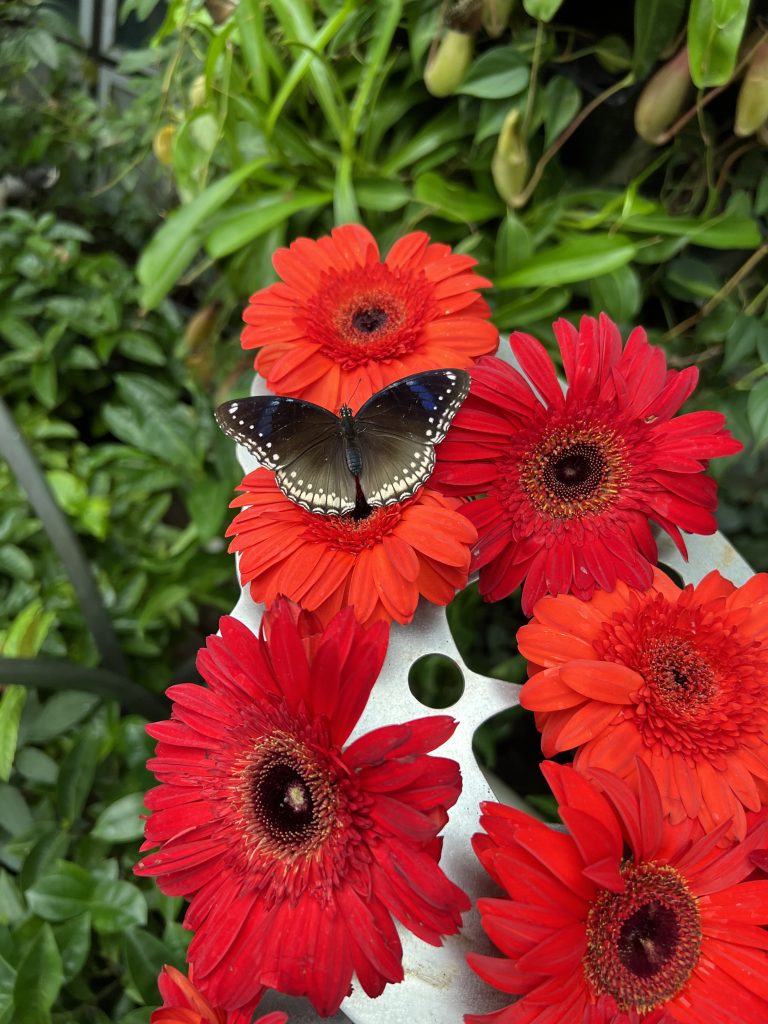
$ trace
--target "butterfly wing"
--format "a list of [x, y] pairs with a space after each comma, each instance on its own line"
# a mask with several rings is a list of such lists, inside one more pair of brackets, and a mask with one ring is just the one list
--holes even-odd
[[355, 479], [345, 466], [339, 418], [323, 407], [297, 399], [273, 396], [257, 396], [232, 400], [221, 405], [216, 411], [217, 422], [224, 432], [246, 448], [263, 466], [274, 471], [277, 485], [292, 500], [309, 511], [338, 514], [354, 509], [356, 498]]
[[363, 405], [355, 417], [356, 438], [362, 457], [361, 489], [371, 507], [392, 504], [411, 496], [430, 478], [435, 462], [435, 445], [444, 439], [454, 416], [469, 392], [470, 376], [465, 370], [447, 369], [419, 373], [395, 382], [374, 395]]

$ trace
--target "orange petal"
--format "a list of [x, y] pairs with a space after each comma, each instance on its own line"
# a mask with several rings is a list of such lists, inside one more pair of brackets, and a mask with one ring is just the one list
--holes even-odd
[[559, 667], [559, 672], [564, 683], [579, 693], [598, 701], [602, 701], [612, 704], [632, 704], [630, 694], [635, 692], [643, 685], [643, 677], [638, 673], [620, 664], [609, 662], [586, 660], [575, 660]]

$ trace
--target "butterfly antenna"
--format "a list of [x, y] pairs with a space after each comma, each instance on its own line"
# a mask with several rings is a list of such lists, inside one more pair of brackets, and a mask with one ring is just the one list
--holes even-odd
[[349, 405], [351, 407], [355, 394], [362, 382], [362, 377], [358, 377], [357, 381], [353, 389], [353, 390], [345, 404]]

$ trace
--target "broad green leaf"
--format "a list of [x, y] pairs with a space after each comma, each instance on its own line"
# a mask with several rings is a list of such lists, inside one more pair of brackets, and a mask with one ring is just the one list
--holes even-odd
[[728, 81], [733, 73], [746, 22], [750, 0], [692, 0], [688, 20], [688, 45], [691, 74], [694, 84], [699, 88], [722, 85]]
[[518, 50], [510, 46], [491, 49], [475, 60], [456, 92], [485, 99], [496, 99], [507, 98], [517, 95], [525, 89], [530, 77], [529, 67], [522, 59]]
[[95, 777], [96, 769], [100, 759], [103, 729], [100, 722], [91, 721], [83, 729], [75, 745], [62, 762], [56, 789], [56, 805], [61, 821], [66, 826], [75, 822], [81, 814]]
[[55, 694], [44, 703], [34, 718], [24, 726], [24, 743], [44, 743], [69, 731], [93, 711], [100, 701], [96, 695], [75, 691], [66, 691]]
[[572, 236], [546, 250], [536, 253], [526, 264], [495, 282], [497, 288], [529, 287], [546, 285], [550, 286], [577, 282], [608, 273], [631, 262], [637, 248], [627, 236], [617, 235]]
[[16, 972], [2, 955], [0, 955], [0, 1024], [13, 1024], [14, 1014], [14, 992]]
[[144, 823], [140, 815], [145, 812], [144, 803], [144, 792], [139, 792], [126, 795], [113, 802], [100, 813], [91, 832], [91, 837], [112, 843], [119, 843], [131, 841], [142, 836]]
[[694, 244], [713, 249], [752, 249], [760, 244], [761, 239], [759, 229], [751, 217], [727, 212], [705, 221], [690, 217], [675, 217], [660, 213], [653, 213], [630, 216], [621, 221], [622, 230], [644, 234], [659, 234], [686, 238]]
[[390, 212], [402, 208], [410, 198], [410, 194], [408, 190], [399, 180], [383, 178], [361, 178], [354, 181], [355, 193], [359, 204], [363, 209], [377, 211]]
[[0, 648], [4, 656], [13, 658], [26, 657], [32, 657], [39, 653], [41, 647], [55, 619], [55, 613], [51, 611], [44, 611], [41, 600], [35, 599], [14, 617], [10, 625]]
[[44, 832], [35, 842], [25, 858], [20, 874], [20, 878], [23, 888], [28, 888], [32, 885], [57, 861], [65, 855], [70, 841], [70, 836], [59, 828], [57, 824], [52, 824], [48, 831]]
[[517, 299], [502, 303], [494, 312], [493, 320], [500, 329], [515, 329], [543, 322], [549, 324], [568, 304], [571, 298], [571, 291], [565, 288], [541, 288], [521, 295]]
[[102, 934], [115, 934], [133, 925], [145, 925], [147, 916], [146, 900], [140, 889], [128, 882], [119, 880], [98, 880], [82, 867], [69, 862], [60, 862], [56, 870], [46, 875], [27, 890], [26, 896], [31, 910], [45, 920], [52, 922], [63, 922], [90, 911], [94, 928]]
[[260, 167], [266, 162], [264, 158], [259, 158], [234, 171], [207, 188], [195, 199], [170, 214], [166, 221], [153, 237], [142, 253], [137, 266], [137, 276], [142, 287], [141, 302], [146, 309], [154, 309], [173, 286], [191, 261], [201, 244], [198, 230], [204, 221], [224, 205], [244, 182]]
[[604, 311], [614, 320], [626, 323], [636, 316], [642, 304], [642, 286], [637, 273], [631, 266], [626, 265], [609, 273], [596, 277], [589, 282], [590, 294], [595, 312]]
[[241, 204], [231, 209], [222, 211], [206, 234], [204, 242], [206, 250], [212, 258], [218, 259], [240, 249], [272, 228], [282, 223], [301, 210], [328, 204], [332, 198], [331, 193], [319, 191], [303, 191], [286, 196], [281, 193], [263, 196], [248, 204]]
[[58, 390], [58, 377], [56, 363], [50, 360], [46, 362], [36, 363], [32, 366], [30, 374], [30, 381], [33, 391], [40, 401], [46, 408], [51, 409], [56, 405]]
[[430, 121], [413, 136], [399, 142], [393, 148], [391, 157], [379, 169], [384, 176], [396, 175], [400, 171], [431, 155], [434, 151], [467, 135], [472, 135], [472, 126], [465, 123], [464, 119], [456, 117], [454, 111], [446, 110]]
[[530, 16], [546, 22], [551, 19], [563, 3], [563, 0], [523, 0], [523, 6], [525, 10]]
[[532, 241], [529, 231], [518, 216], [512, 212], [508, 212], [502, 221], [497, 234], [495, 250], [495, 272], [497, 276], [503, 276], [527, 261], [530, 257], [532, 252]]
[[66, 984], [79, 974], [87, 959], [91, 944], [91, 919], [89, 913], [84, 913], [56, 926], [53, 930], [61, 956], [64, 981]]
[[555, 140], [577, 115], [581, 107], [581, 92], [574, 82], [563, 76], [554, 76], [547, 84], [544, 90], [545, 120], [545, 146], [549, 146]]
[[752, 317], [740, 314], [734, 321], [728, 330], [725, 337], [724, 354], [721, 371], [727, 373], [746, 361], [763, 344], [768, 343], [768, 322]]
[[24, 832], [32, 825], [33, 819], [27, 803], [19, 789], [6, 783], [0, 783], [0, 828], [14, 836]]
[[456, 183], [448, 181], [435, 173], [429, 172], [421, 175], [416, 181], [414, 188], [414, 198], [435, 209], [447, 219], [459, 223], [472, 223], [481, 222], [502, 215], [505, 211], [505, 206], [497, 197], [486, 193], [476, 192]]
[[722, 281], [715, 267], [709, 262], [703, 259], [687, 256], [681, 256], [667, 264], [664, 270], [664, 280], [666, 288], [673, 297], [689, 301], [707, 300], [714, 296], [722, 285]]
[[63, 977], [61, 957], [50, 925], [45, 922], [18, 966], [15, 982], [14, 996], [17, 1024], [47, 1024], [50, 1020], [50, 1011], [62, 985]]
[[27, 696], [27, 690], [21, 686], [8, 686], [0, 697], [0, 780], [5, 782], [9, 780], [14, 759], [21, 716]]
[[634, 48], [632, 70], [636, 79], [644, 79], [661, 52], [672, 40], [679, 26], [685, 7], [685, 0], [636, 0], [634, 7]]
[[118, 934], [133, 925], [146, 925], [148, 911], [145, 896], [138, 887], [126, 881], [99, 881], [89, 903], [94, 929], [101, 934]]
[[[148, 1003], [157, 1002], [157, 981], [159, 970], [163, 964], [174, 963], [175, 958], [168, 946], [145, 929], [131, 928], [126, 931], [124, 939], [126, 963], [132, 980], [143, 1001]], [[176, 962], [173, 966], [184, 967]]]
[[750, 391], [747, 402], [747, 416], [757, 449], [763, 447], [768, 439], [768, 378], [763, 378]]
[[9, 924], [14, 925], [26, 916], [26, 911], [15, 878], [6, 871], [0, 867], [0, 924]]

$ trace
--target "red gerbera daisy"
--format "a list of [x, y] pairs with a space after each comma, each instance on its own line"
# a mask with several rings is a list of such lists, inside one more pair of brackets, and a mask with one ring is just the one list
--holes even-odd
[[545, 757], [576, 747], [576, 768], [603, 767], [624, 778], [633, 778], [638, 757], [650, 767], [660, 786], [666, 812], [673, 823], [696, 817], [707, 831], [729, 820], [728, 837], [743, 838], [746, 832], [745, 810], [757, 811], [768, 799], [768, 575], [761, 573], [739, 589], [714, 571], [697, 586], [681, 590], [658, 569], [651, 589], [641, 594], [620, 583], [612, 594], [597, 592], [587, 607], [570, 596], [540, 599], [534, 610], [534, 621], [518, 630], [518, 645], [534, 674], [521, 690], [520, 703], [535, 711]]
[[403, 978], [402, 951], [392, 915], [421, 939], [438, 946], [443, 935], [456, 933], [469, 900], [438, 867], [439, 833], [460, 791], [459, 767], [453, 760], [426, 755], [452, 735], [456, 722], [444, 715], [376, 729], [341, 749], [363, 710], [385, 655], [388, 630], [380, 623], [366, 632], [345, 608], [306, 652], [301, 621], [281, 602], [271, 616], [268, 639], [255, 637], [238, 619], [222, 618], [220, 637], [210, 637], [197, 663], [210, 688], [187, 684], [169, 688], [174, 704], [171, 720], [147, 727], [158, 741], [156, 758], [148, 763], [162, 784], [147, 795], [146, 848], [161, 847], [141, 860], [136, 873], [156, 876], [162, 891], [191, 900], [184, 924], [196, 932], [188, 953], [197, 983], [210, 1001], [231, 1011], [247, 1005], [267, 986], [293, 995], [307, 995], [321, 1014], [333, 1014], [348, 993], [353, 972], [370, 997]]
[[255, 365], [273, 392], [312, 401], [334, 411], [346, 402], [356, 409], [381, 388], [410, 374], [431, 369], [468, 366], [478, 356], [496, 351], [499, 333], [489, 321], [490, 309], [477, 290], [492, 284], [472, 271], [477, 261], [471, 257], [452, 253], [446, 244], [432, 244], [424, 232], [408, 234], [395, 243], [382, 264], [373, 235], [360, 225], [349, 223], [317, 241], [301, 238], [275, 253], [272, 261], [282, 281], [254, 294], [244, 314], [243, 348], [260, 348]]
[[343, 606], [354, 606], [357, 619], [365, 625], [379, 620], [406, 623], [412, 620], [420, 594], [437, 605], [446, 605], [467, 582], [472, 546], [477, 538], [474, 528], [458, 510], [459, 502], [424, 488], [408, 501], [374, 509], [367, 518], [355, 519], [353, 515], [327, 516], [306, 511], [286, 497], [275, 484], [273, 473], [259, 468], [244, 478], [233, 507], [245, 507], [237, 514], [226, 534], [233, 537], [229, 550], [240, 553], [239, 571], [242, 584], [249, 583], [253, 600], [269, 605], [281, 593], [327, 621]]
[[514, 333], [509, 342], [530, 383], [500, 359], [483, 359], [471, 370], [472, 388], [439, 452], [433, 482], [450, 495], [487, 495], [463, 509], [479, 531], [480, 591], [491, 601], [507, 596], [524, 578], [523, 609], [527, 615], [542, 594], [571, 592], [587, 600], [596, 587], [611, 591], [619, 578], [638, 588], [649, 587], [658, 550], [647, 520], [651, 519], [668, 532], [684, 555], [686, 551], [679, 529], [704, 535], [715, 532], [716, 484], [700, 474], [709, 458], [736, 453], [743, 446], [726, 431], [721, 413], [698, 412], [671, 419], [697, 383], [698, 369], [667, 370], [663, 351], [650, 345], [642, 328], [633, 330], [623, 350], [618, 328], [603, 314], [598, 321], [584, 316], [579, 331], [562, 319], [554, 325], [569, 386], [564, 396], [550, 358], [541, 344], [529, 335]]
[[[229, 1012], [214, 1006], [199, 992], [192, 981], [192, 970], [189, 978], [170, 965], [164, 965], [158, 980], [158, 987], [163, 1000], [163, 1007], [153, 1012], [150, 1019], [150, 1024], [251, 1024], [256, 1002], [252, 1002], [241, 1010]], [[286, 1024], [288, 1018], [285, 1013], [277, 1011], [261, 1016], [252, 1024]]]
[[498, 1013], [466, 1017], [467, 1024], [674, 1024], [762, 1024], [768, 1017], [768, 909], [768, 881], [745, 881], [752, 871], [750, 854], [768, 841], [768, 822], [756, 826], [741, 843], [726, 850], [717, 846], [723, 830], [693, 839], [689, 821], [676, 827], [665, 824], [658, 789], [646, 766], [639, 765], [639, 793], [609, 773], [596, 769], [590, 782], [572, 768], [549, 762], [543, 768], [570, 834], [561, 833], [511, 808], [484, 803], [481, 823], [488, 834], [474, 837], [477, 857], [510, 897], [478, 900], [483, 927], [507, 959], [469, 954], [470, 964], [486, 982], [521, 999]]

